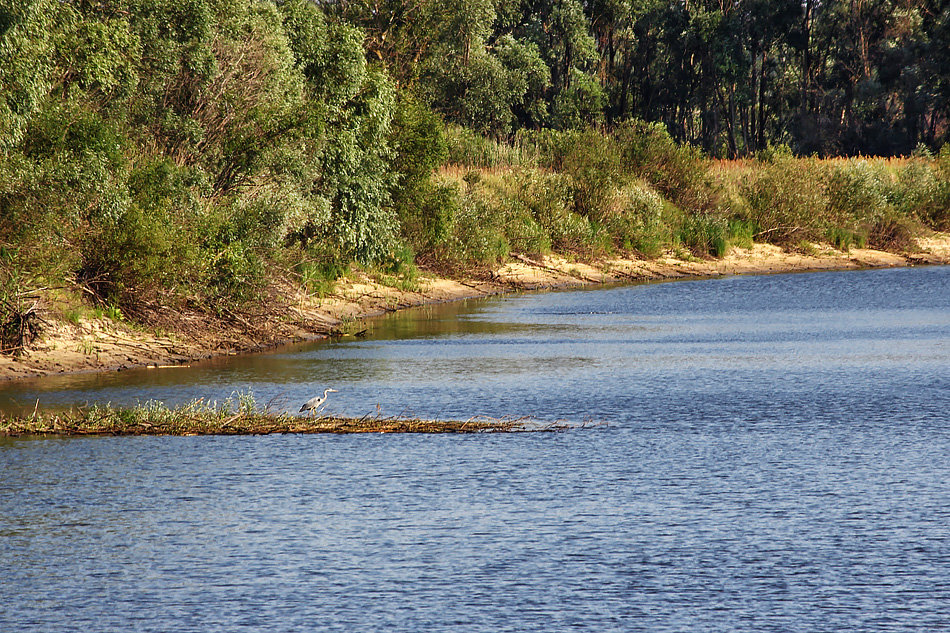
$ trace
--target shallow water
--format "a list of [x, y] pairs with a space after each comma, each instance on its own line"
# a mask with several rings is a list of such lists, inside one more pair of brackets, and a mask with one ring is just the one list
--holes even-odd
[[220, 400], [241, 389], [288, 411], [327, 385], [335, 387], [327, 410], [357, 415], [373, 411], [456, 418], [482, 414], [609, 422], [609, 427], [554, 433], [460, 436], [310, 436], [0, 440], [0, 605], [0, 630], [193, 631], [387, 630], [546, 631], [930, 631], [950, 626], [950, 267], [752, 277], [512, 296], [422, 310], [373, 322], [367, 339], [314, 345], [183, 369], [57, 378], [0, 390], [6, 406], [63, 406], [88, 401], [128, 403], [154, 398], [174, 403], [201, 397]]

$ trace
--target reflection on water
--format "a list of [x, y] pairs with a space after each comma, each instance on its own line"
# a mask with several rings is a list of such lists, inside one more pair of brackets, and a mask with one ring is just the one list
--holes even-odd
[[318, 436], [26, 439], [0, 439], [0, 604], [0, 630], [35, 631], [422, 631], [933, 631], [946, 629], [950, 576], [950, 267], [726, 279], [515, 296], [429, 308], [374, 321], [365, 340], [333, 341], [173, 370], [62, 377], [2, 388], [4, 401], [59, 406], [88, 401], [221, 399], [242, 388], [291, 409], [327, 385], [342, 390], [330, 401], [333, 411], [360, 414], [375, 409], [449, 417], [483, 414], [607, 420], [611, 426], [563, 433], [465, 436]]
[[[383, 413], [443, 417], [530, 415], [548, 419], [607, 418], [614, 421], [689, 411], [696, 402], [682, 394], [728, 392], [729, 401], [712, 403], [716, 408], [755, 405], [763, 392], [784, 391], [808, 401], [823, 390], [866, 389], [871, 400], [887, 392], [886, 386], [902, 378], [918, 384], [923, 376], [945, 375], [948, 289], [946, 267], [843, 273], [750, 277], [511, 296], [426, 307], [371, 321], [366, 339], [345, 339], [285, 348], [269, 353], [213, 360], [185, 368], [60, 376], [0, 387], [0, 408], [65, 407], [93, 402], [132, 404], [153, 399], [176, 405], [197, 398], [222, 401], [236, 392], [251, 391], [259, 401], [279, 410], [296, 411], [301, 403], [330, 385], [340, 391], [328, 402], [327, 411], [360, 416], [381, 407]], [[862, 384], [853, 386], [827, 380], [856, 371]], [[834, 407], [851, 399], [829, 392], [827, 405]], [[643, 399], [661, 406], [637, 407], [625, 407]]]

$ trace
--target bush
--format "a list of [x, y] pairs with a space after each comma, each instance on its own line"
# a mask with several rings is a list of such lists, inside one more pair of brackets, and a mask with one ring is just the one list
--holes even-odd
[[420, 254], [428, 255], [441, 248], [450, 240], [455, 224], [455, 220], [460, 203], [460, 193], [458, 187], [450, 183], [431, 183], [420, 195], [416, 207], [410, 212], [404, 212], [401, 224], [401, 233], [408, 246]]
[[417, 248], [426, 248], [439, 241], [439, 230], [429, 224], [429, 214], [438, 213], [437, 206], [447, 193], [434, 183], [432, 177], [435, 169], [445, 161], [448, 151], [443, 124], [440, 118], [430, 110], [410, 97], [404, 96], [397, 104], [391, 132], [391, 142], [396, 151], [393, 166], [397, 176], [392, 189], [391, 198], [399, 219], [402, 235], [411, 238], [411, 243]]
[[906, 251], [911, 250], [915, 247], [914, 239], [920, 232], [920, 225], [915, 219], [901, 214], [895, 211], [885, 214], [877, 220], [871, 229], [868, 241], [869, 245], [877, 249], [895, 251]]
[[491, 204], [484, 196], [468, 196], [462, 200], [456, 213], [455, 229], [449, 247], [443, 255], [446, 259], [475, 264], [494, 264], [500, 262], [509, 255], [510, 249], [505, 235], [504, 216], [498, 212], [497, 206]]
[[720, 194], [715, 183], [710, 176], [706, 160], [701, 151], [688, 145], [678, 145], [670, 136], [662, 124], [634, 120], [624, 124], [615, 131], [614, 137], [619, 145], [624, 169], [649, 183], [678, 207], [688, 212], [711, 212], [720, 205]]
[[786, 156], [776, 156], [771, 162], [754, 164], [750, 169], [735, 173], [731, 176], [740, 179], [738, 189], [745, 202], [742, 219], [749, 226], [757, 229], [755, 236], [779, 245], [794, 244], [802, 240], [818, 241], [821, 237], [827, 224], [825, 220], [828, 204], [826, 189], [826, 174], [823, 165], [815, 159], [797, 159]]
[[652, 187], [641, 181], [630, 184], [622, 190], [601, 217], [605, 229], [612, 237], [616, 245], [628, 250], [634, 250], [647, 257], [657, 257], [671, 244], [671, 234], [667, 218], [668, 212], [667, 208], [668, 204]]
[[834, 168], [828, 185], [830, 214], [832, 220], [839, 226], [866, 237], [867, 244], [876, 248], [899, 250], [907, 250], [913, 246], [913, 238], [921, 229], [916, 213], [927, 203], [932, 202], [939, 189], [927, 169], [913, 161], [903, 168], [899, 168], [896, 177], [883, 162], [852, 159]]
[[117, 188], [112, 191], [92, 216], [81, 240], [80, 252], [81, 258], [75, 279], [91, 290], [99, 303], [116, 305], [127, 315], [137, 315], [142, 302], [153, 298], [161, 290], [172, 290], [181, 286], [192, 259], [187, 255], [188, 240], [178, 233], [166, 214], [159, 211], [142, 209], [130, 201], [125, 192]]
[[592, 230], [589, 220], [574, 212], [575, 202], [575, 183], [570, 176], [534, 170], [527, 170], [514, 175], [508, 179], [507, 195], [511, 197], [518, 208], [525, 210], [542, 231], [544, 238], [532, 252], [543, 253], [552, 248], [577, 252], [591, 247]]
[[578, 214], [596, 219], [608, 205], [613, 198], [618, 188], [623, 185], [624, 175], [621, 169], [621, 159], [619, 149], [613, 140], [596, 129], [589, 129], [585, 131], [569, 133], [564, 136], [563, 156], [559, 162], [563, 171], [571, 176], [574, 187], [574, 209]]
[[833, 167], [827, 182], [828, 202], [828, 214], [834, 220], [857, 225], [872, 226], [892, 210], [891, 200], [893, 195], [894, 184], [884, 164], [879, 161], [872, 162], [862, 159], [851, 159]]
[[937, 159], [913, 158], [897, 169], [894, 207], [902, 216], [915, 218], [933, 230], [950, 230], [950, 144]]
[[682, 222], [676, 234], [676, 240], [695, 254], [721, 257], [726, 254], [729, 246], [728, 241], [728, 222], [723, 219], [708, 215], [698, 215], [688, 214], [683, 217]]
[[851, 247], [864, 248], [867, 242], [866, 234], [840, 227], [832, 227], [827, 230], [825, 237], [836, 248], [840, 250], [848, 251]]
[[257, 299], [264, 282], [265, 265], [261, 256], [243, 242], [235, 240], [219, 249], [205, 251], [207, 276], [204, 280], [212, 307], [219, 307], [224, 304], [245, 302]]

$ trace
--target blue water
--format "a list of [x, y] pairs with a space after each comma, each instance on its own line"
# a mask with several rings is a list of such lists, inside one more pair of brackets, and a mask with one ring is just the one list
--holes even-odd
[[7, 404], [62, 406], [88, 401], [223, 399], [235, 391], [253, 391], [258, 401], [286, 411], [328, 385], [336, 388], [327, 409], [360, 415], [375, 410], [447, 417], [530, 415], [546, 420], [603, 421], [609, 425], [565, 432], [461, 436], [404, 435], [25, 439], [0, 439], [0, 630], [21, 631], [940, 631], [950, 625], [950, 267], [753, 277], [513, 296], [430, 309], [373, 322], [366, 339], [292, 348], [275, 353], [182, 369], [40, 380], [0, 391]]

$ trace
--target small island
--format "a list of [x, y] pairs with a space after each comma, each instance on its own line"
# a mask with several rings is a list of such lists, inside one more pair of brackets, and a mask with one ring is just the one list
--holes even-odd
[[152, 435], [161, 436], [235, 435], [392, 433], [481, 433], [559, 431], [581, 427], [602, 426], [591, 422], [579, 425], [561, 421], [547, 422], [524, 418], [514, 419], [497, 419], [478, 417], [463, 421], [439, 420], [371, 415], [358, 418], [329, 415], [305, 416], [271, 412], [259, 408], [251, 396], [242, 395], [235, 401], [229, 400], [219, 406], [199, 400], [173, 409], [155, 401], [132, 407], [120, 407], [96, 405], [59, 412], [34, 411], [30, 414], [8, 415], [0, 412], [0, 436], [12, 437], [39, 436], [55, 437]]

